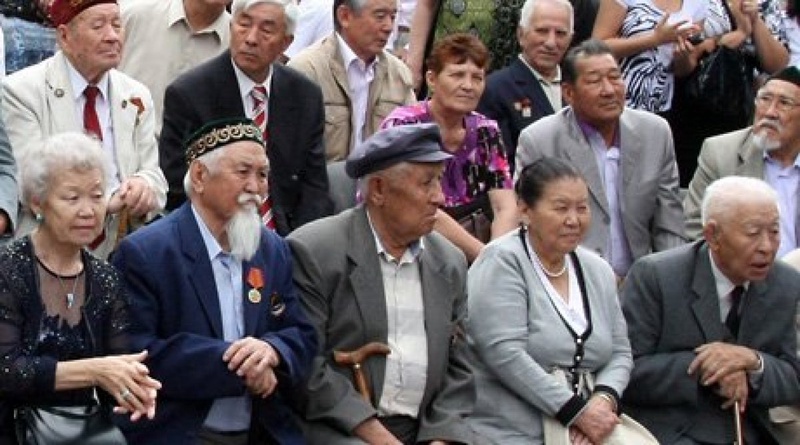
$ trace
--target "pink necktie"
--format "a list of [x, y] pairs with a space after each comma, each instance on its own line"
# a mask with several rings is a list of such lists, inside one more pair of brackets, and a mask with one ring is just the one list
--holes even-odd
[[[254, 104], [253, 113], [253, 120], [255, 124], [261, 131], [266, 145], [267, 137], [267, 129], [266, 125], [267, 119], [267, 93], [266, 88], [262, 85], [256, 85], [251, 92]], [[272, 203], [270, 194], [268, 193], [264, 201], [259, 209], [262, 221], [267, 228], [274, 230], [275, 225], [272, 208]]]

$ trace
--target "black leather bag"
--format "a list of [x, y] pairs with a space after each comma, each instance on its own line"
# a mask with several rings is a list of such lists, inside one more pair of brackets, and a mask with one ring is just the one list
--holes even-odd
[[120, 430], [112, 423], [109, 412], [97, 403], [86, 406], [34, 406], [20, 407], [15, 410], [15, 423], [17, 439], [20, 445], [125, 445], [126, 441]]
[[443, 209], [468, 232], [483, 243], [488, 243], [491, 239], [491, 227], [493, 215], [488, 195], [484, 193], [475, 198], [472, 202], [463, 205]]
[[721, 45], [713, 52], [701, 59], [698, 66], [690, 76], [686, 85], [688, 95], [710, 112], [726, 117], [749, 120], [754, 110], [754, 101], [755, 93], [753, 85], [753, 67], [748, 58], [742, 51]]

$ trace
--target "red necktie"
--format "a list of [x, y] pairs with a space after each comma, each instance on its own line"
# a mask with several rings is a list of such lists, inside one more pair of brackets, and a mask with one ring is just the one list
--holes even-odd
[[96, 86], [88, 85], [84, 91], [84, 93], [86, 100], [84, 107], [84, 114], [83, 118], [84, 122], [84, 127], [87, 133], [94, 135], [101, 141], [103, 140], [102, 130], [101, 129], [98, 116], [96, 110], [96, 99], [100, 92], [100, 91]]
[[[87, 133], [96, 136], [101, 142], [103, 139], [102, 132], [96, 110], [96, 99], [100, 92], [97, 86], [88, 85], [84, 91], [84, 93], [86, 100], [84, 107], [84, 114], [83, 118], [84, 122], [84, 127]], [[104, 226], [100, 233], [89, 245], [90, 250], [94, 250], [106, 239]]]
[[[267, 137], [267, 130], [266, 126], [267, 112], [267, 93], [266, 88], [262, 85], [255, 85], [251, 93], [254, 104], [253, 111], [253, 122], [261, 131], [266, 145]], [[259, 209], [262, 221], [267, 228], [275, 230], [275, 223], [272, 210], [272, 203], [270, 194], [268, 193]]]

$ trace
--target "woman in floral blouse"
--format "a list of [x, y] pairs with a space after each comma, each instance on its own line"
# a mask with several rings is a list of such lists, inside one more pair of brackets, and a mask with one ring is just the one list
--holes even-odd
[[494, 238], [517, 227], [518, 220], [510, 171], [497, 123], [474, 111], [485, 87], [485, 74], [489, 59], [487, 49], [479, 39], [467, 33], [457, 33], [444, 38], [435, 45], [427, 62], [426, 80], [432, 93], [431, 99], [413, 105], [396, 108], [382, 123], [382, 128], [426, 122], [436, 122], [440, 127], [445, 151], [454, 155], [447, 163], [442, 183], [447, 213], [441, 212], [435, 229], [463, 250], [469, 261], [473, 260], [489, 237], [480, 240], [466, 230], [456, 221], [480, 208], [487, 214], [493, 215], [490, 238]]

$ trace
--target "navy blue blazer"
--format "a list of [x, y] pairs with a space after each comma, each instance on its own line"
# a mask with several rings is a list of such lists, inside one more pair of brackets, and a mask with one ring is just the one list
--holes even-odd
[[[276, 227], [279, 234], [285, 235], [303, 224], [332, 213], [333, 205], [328, 193], [328, 183], [323, 135], [325, 120], [322, 93], [318, 86], [299, 72], [279, 64], [274, 64], [268, 100], [267, 149], [270, 165], [270, 190]], [[230, 53], [226, 51], [178, 77], [165, 91], [163, 125], [159, 142], [160, 165], [169, 185], [166, 208], [172, 210], [187, 200], [183, 188], [183, 179], [187, 169], [183, 141], [205, 124], [218, 119], [246, 116]]]
[[[498, 123], [507, 153], [511, 171], [515, 172], [515, 158], [519, 135], [523, 129], [540, 118], [555, 113], [538, 80], [531, 71], [517, 56], [507, 67], [496, 71], [488, 76], [485, 90], [478, 105], [477, 111], [494, 120]], [[529, 112], [525, 111], [526, 105]]]
[[[214, 399], [246, 394], [243, 379], [228, 370], [221, 357], [230, 344], [223, 340], [222, 322], [212, 267], [191, 205], [187, 203], [166, 217], [137, 231], [123, 240], [113, 258], [113, 263], [121, 273], [130, 300], [132, 350], [148, 349], [149, 353], [146, 363], [152, 375], [164, 385], [158, 396], [157, 414], [153, 421], [141, 420], [135, 423], [121, 422], [130, 443], [155, 444], [193, 444]], [[243, 264], [243, 295], [245, 334], [269, 342], [281, 356], [278, 376], [279, 388], [265, 400], [254, 396], [252, 424], [258, 423], [281, 444], [303, 444], [303, 438], [290, 410], [287, 397], [306, 376], [317, 348], [316, 333], [303, 314], [292, 278], [291, 253], [285, 241], [273, 232], [264, 229], [260, 248], [252, 260]], [[246, 297], [251, 288], [246, 279], [251, 268], [260, 268], [264, 279], [261, 301], [255, 302]]]

